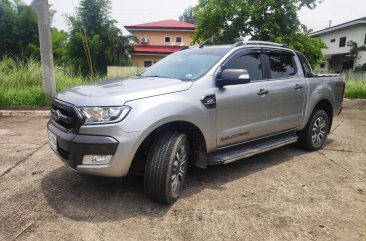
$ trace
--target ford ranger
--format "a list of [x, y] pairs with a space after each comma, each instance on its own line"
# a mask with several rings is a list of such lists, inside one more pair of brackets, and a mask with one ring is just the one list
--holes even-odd
[[331, 128], [333, 117], [341, 112], [345, 83], [340, 76], [317, 76], [313, 74], [310, 65], [303, 54], [276, 43], [256, 41], [247, 41], [232, 45], [214, 46], [185, 47], [161, 60], [135, 77], [103, 81], [74, 87], [57, 94], [51, 112], [51, 118], [47, 125], [49, 142], [52, 149], [66, 164], [78, 172], [93, 175], [115, 177], [122, 177], [130, 173], [144, 173], [144, 188], [147, 196], [156, 201], [171, 204], [180, 196], [186, 176], [189, 163], [205, 169], [207, 165], [218, 165], [225, 164], [292, 143], [297, 142], [303, 147], [311, 151], [322, 148]]

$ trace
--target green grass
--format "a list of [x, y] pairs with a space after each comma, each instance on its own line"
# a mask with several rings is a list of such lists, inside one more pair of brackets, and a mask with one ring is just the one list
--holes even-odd
[[[40, 62], [34, 59], [29, 59], [28, 61], [24, 61], [7, 57], [0, 60], [0, 107], [22, 107], [20, 106], [29, 107], [48, 106], [51, 104], [47, 101], [43, 92], [42, 82], [41, 67]], [[79, 73], [75, 73], [70, 66], [66, 65], [62, 67], [59, 66], [55, 68], [56, 88], [57, 92], [63, 89], [78, 85], [93, 81], [95, 79], [103, 79], [105, 76], [96, 76], [93, 80], [85, 77]]]
[[356, 80], [346, 80], [346, 84], [345, 97], [350, 98], [359, 98], [366, 99], [366, 79], [360, 79]]

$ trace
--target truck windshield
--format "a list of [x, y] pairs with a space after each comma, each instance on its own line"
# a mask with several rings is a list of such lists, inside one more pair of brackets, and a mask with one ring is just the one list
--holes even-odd
[[206, 48], [188, 49], [177, 52], [166, 57], [144, 71], [138, 76], [150, 77], [154, 77], [171, 78], [183, 80], [195, 80], [202, 76], [209, 71], [211, 67], [219, 61], [230, 49], [228, 48], [211, 48]]

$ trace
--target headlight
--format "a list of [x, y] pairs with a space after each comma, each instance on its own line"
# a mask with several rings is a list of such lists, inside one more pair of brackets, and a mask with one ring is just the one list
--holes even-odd
[[86, 107], [80, 108], [81, 112], [86, 116], [85, 124], [96, 124], [113, 123], [118, 122], [122, 120], [126, 117], [129, 112], [131, 108], [128, 106], [124, 106], [120, 107]]

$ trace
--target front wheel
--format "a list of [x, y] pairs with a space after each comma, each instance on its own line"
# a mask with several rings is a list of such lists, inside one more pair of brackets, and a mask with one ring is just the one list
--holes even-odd
[[145, 170], [144, 185], [146, 195], [150, 198], [156, 201], [169, 204], [173, 203], [181, 194], [186, 175], [189, 157], [189, 141], [187, 137], [184, 133], [172, 131], [164, 133], [157, 137], [151, 148], [148, 156]]
[[324, 144], [326, 140], [329, 130], [329, 118], [327, 114], [324, 110], [316, 109], [313, 113], [306, 126], [300, 133], [299, 131], [299, 142], [301, 146], [308, 150], [313, 151], [317, 150], [323, 147]]

